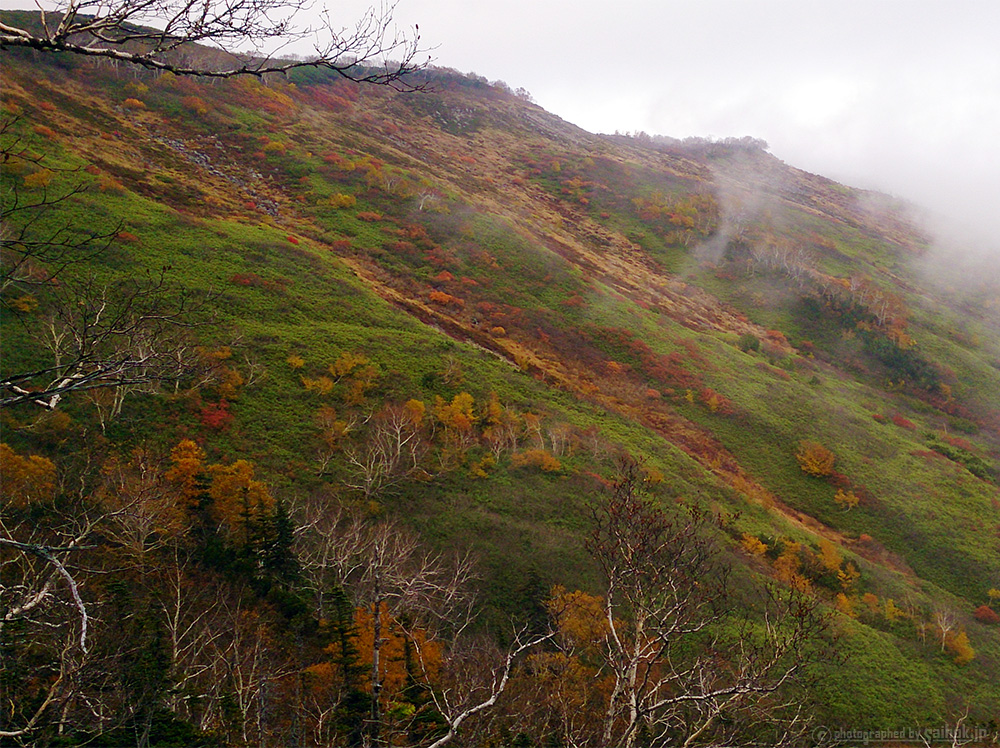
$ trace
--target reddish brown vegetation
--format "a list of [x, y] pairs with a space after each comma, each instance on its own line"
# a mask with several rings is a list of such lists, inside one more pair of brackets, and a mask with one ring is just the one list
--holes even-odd
[[1000, 616], [990, 607], [984, 604], [978, 607], [974, 612], [974, 616], [976, 620], [982, 623], [991, 625], [1000, 624]]

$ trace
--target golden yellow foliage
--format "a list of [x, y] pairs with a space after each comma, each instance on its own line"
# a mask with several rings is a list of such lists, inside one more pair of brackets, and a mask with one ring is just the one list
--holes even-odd
[[340, 354], [334, 363], [328, 367], [329, 372], [338, 379], [348, 375], [354, 370], [359, 367], [369, 363], [369, 359], [364, 355], [359, 353], [345, 352]]
[[778, 579], [794, 589], [803, 592], [810, 592], [812, 588], [811, 582], [800, 573], [801, 563], [799, 553], [801, 546], [797, 542], [786, 541], [781, 555], [775, 560], [773, 565]]
[[347, 387], [343, 394], [344, 402], [349, 405], [360, 405], [364, 404], [367, 391], [373, 387], [378, 376], [378, 370], [372, 365], [365, 365], [353, 372], [351, 377], [348, 381]]
[[254, 479], [254, 465], [246, 460], [238, 460], [230, 465], [211, 465], [208, 471], [212, 478], [208, 493], [212, 501], [212, 517], [223, 532], [231, 538], [249, 541], [249, 524], [271, 514], [274, 507], [274, 501], [264, 483]]
[[32, 294], [25, 294], [12, 300], [10, 304], [13, 308], [23, 313], [32, 313], [38, 306], [38, 301]]
[[347, 209], [355, 207], [357, 200], [353, 195], [337, 193], [324, 200], [322, 203], [336, 209]]
[[245, 383], [245, 379], [237, 369], [229, 367], [223, 366], [220, 370], [218, 375], [219, 379], [216, 389], [220, 398], [231, 400], [238, 398], [240, 389]]
[[340, 441], [347, 435], [349, 428], [347, 421], [337, 418], [336, 410], [329, 406], [321, 406], [313, 418], [320, 432], [320, 437], [326, 446], [331, 450], [336, 450], [339, 446]]
[[435, 398], [434, 415], [445, 427], [460, 431], [469, 431], [476, 421], [474, 398], [468, 392], [463, 392], [454, 396], [451, 402], [447, 403], [439, 397]]
[[333, 390], [335, 383], [331, 378], [325, 376], [321, 376], [315, 379], [309, 378], [303, 376], [301, 379], [303, 385], [307, 391], [315, 392], [322, 396], [330, 394]]
[[299, 369], [303, 367], [305, 363], [305, 359], [300, 356], [296, 354], [291, 354], [287, 357], [286, 361], [292, 369]]
[[483, 419], [485, 423], [491, 426], [497, 426], [503, 421], [504, 415], [504, 409], [496, 393], [491, 392], [483, 408]]
[[24, 176], [24, 186], [31, 188], [43, 188], [48, 187], [51, 183], [53, 174], [51, 170], [44, 168]]
[[854, 609], [854, 601], [842, 592], [837, 594], [835, 601], [835, 606], [837, 610], [853, 618], [856, 616]]
[[415, 399], [409, 399], [403, 406], [403, 410], [408, 418], [415, 427], [419, 427], [423, 424], [423, 420], [426, 413], [426, 406], [421, 400]]
[[3, 502], [9, 502], [14, 506], [23, 506], [40, 501], [50, 500], [54, 496], [56, 471], [55, 465], [46, 458], [35, 455], [24, 457], [20, 456], [6, 444], [0, 444], [0, 473], [3, 477], [0, 487]]
[[184, 439], [171, 452], [170, 459], [173, 465], [166, 473], [167, 480], [179, 485], [183, 497], [189, 501], [193, 501], [198, 492], [198, 479], [203, 474], [205, 453], [196, 443], [188, 439]]
[[839, 488], [834, 498], [834, 502], [848, 511], [858, 505], [859, 501], [859, 497], [852, 491], [845, 491]]
[[837, 576], [842, 588], [847, 592], [855, 584], [860, 577], [860, 572], [854, 564], [849, 562], [843, 569], [837, 572]]
[[609, 635], [609, 630], [603, 598], [580, 591], [569, 592], [563, 585], [555, 585], [546, 605], [561, 635], [566, 638], [571, 646], [585, 648], [599, 645]]
[[970, 643], [967, 635], [965, 631], [961, 629], [957, 634], [949, 635], [946, 640], [945, 647], [949, 653], [954, 656], [954, 662], [959, 665], [965, 665], [971, 662], [975, 658], [976, 654]]
[[838, 548], [830, 541], [824, 538], [820, 540], [820, 551], [818, 558], [823, 567], [832, 572], [839, 572], [843, 559]]
[[802, 470], [808, 474], [819, 477], [823, 477], [831, 474], [836, 460], [834, 453], [819, 443], [811, 440], [803, 440], [800, 444], [795, 456]]
[[904, 617], [905, 615], [904, 611], [900, 609], [895, 605], [894, 600], [890, 598], [886, 598], [884, 604], [884, 616], [886, 620], [892, 622]]
[[741, 540], [741, 545], [746, 552], [755, 556], [765, 554], [768, 549], [768, 546], [752, 534], [744, 533]]
[[536, 467], [546, 472], [556, 472], [562, 469], [560, 461], [544, 449], [529, 449], [522, 452], [513, 454], [511, 459], [514, 467]]
[[[381, 642], [379, 662], [379, 673], [382, 685], [382, 696], [386, 703], [394, 701], [408, 682], [406, 663], [407, 636], [397, 621], [388, 613], [387, 606], [383, 602], [381, 613]], [[365, 690], [371, 691], [370, 677], [373, 658], [374, 628], [374, 617], [372, 609], [368, 606], [356, 608], [354, 618], [356, 634], [355, 643], [359, 656], [358, 664], [365, 667], [362, 676]], [[443, 657], [443, 648], [440, 642], [429, 639], [425, 630], [419, 629], [410, 632], [416, 646], [421, 650], [424, 679], [434, 682], [438, 679]]]
[[485, 455], [482, 459], [475, 462], [470, 465], [470, 474], [475, 479], [487, 478], [489, 474], [489, 470], [495, 466], [495, 460], [492, 455]]

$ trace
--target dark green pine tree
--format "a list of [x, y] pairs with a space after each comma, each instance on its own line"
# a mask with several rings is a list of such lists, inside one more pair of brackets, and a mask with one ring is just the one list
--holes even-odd
[[527, 634], [538, 635], [544, 633], [549, 625], [549, 615], [546, 603], [550, 595], [549, 585], [544, 582], [537, 567], [532, 565], [528, 570], [522, 583], [515, 591], [513, 601], [518, 619], [525, 622], [528, 628]]
[[360, 656], [356, 643], [358, 633], [354, 619], [354, 608], [345, 590], [338, 585], [333, 588], [329, 596], [330, 604], [330, 613], [327, 623], [327, 629], [332, 646], [327, 650], [332, 654], [332, 663], [341, 675], [343, 684], [336, 711], [335, 722], [344, 739], [344, 745], [353, 748], [363, 745], [365, 724], [371, 710], [371, 696], [361, 688], [362, 678], [368, 668], [360, 662]]
[[294, 534], [294, 524], [288, 512], [287, 506], [282, 500], [276, 503], [274, 514], [261, 522], [262, 530], [257, 552], [263, 572], [281, 582], [288, 584], [298, 579], [300, 570], [299, 564], [293, 550]]

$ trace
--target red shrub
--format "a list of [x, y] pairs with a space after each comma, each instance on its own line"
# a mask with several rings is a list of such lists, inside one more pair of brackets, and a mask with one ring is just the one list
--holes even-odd
[[216, 404], [208, 403], [201, 408], [199, 415], [199, 419], [203, 426], [220, 431], [225, 430], [230, 425], [234, 418], [233, 414], [229, 410], [229, 405], [227, 401], [223, 399]]
[[909, 430], [916, 430], [916, 425], [912, 421], [897, 413], [892, 416], [892, 421], [894, 425]]
[[971, 443], [965, 439], [959, 437], [955, 437], [946, 434], [942, 436], [949, 445], [968, 451], [975, 451], [975, 449]]
[[788, 342], [785, 335], [781, 331], [770, 329], [765, 332], [765, 336], [780, 346], [787, 346]]
[[996, 624], [1000, 623], [1000, 616], [990, 607], [984, 604], [978, 607], [974, 612], [974, 616], [978, 622], [988, 624]]

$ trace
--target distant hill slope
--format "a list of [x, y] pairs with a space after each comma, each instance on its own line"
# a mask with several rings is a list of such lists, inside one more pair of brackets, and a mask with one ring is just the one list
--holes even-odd
[[[438, 548], [469, 547], [480, 557], [488, 621], [501, 622], [522, 603], [524, 578], [600, 592], [597, 571], [582, 548], [590, 503], [612, 477], [619, 452], [638, 456], [659, 496], [695, 499], [734, 516], [725, 539], [747, 575], [799, 580], [837, 612], [845, 665], [816, 692], [828, 724], [885, 729], [952, 722], [968, 708], [979, 724], [999, 716], [1000, 627], [975, 614], [1000, 585], [1000, 288], [988, 274], [944, 285], [934, 276], [935, 246], [898, 200], [841, 185], [784, 164], [753, 142], [676, 141], [590, 134], [487, 82], [445, 70], [426, 70], [429, 91], [405, 94], [301, 71], [287, 78], [208, 83], [35, 53], [3, 53], [4, 148], [32, 155], [4, 168], [5, 201], [87, 188], [41, 213], [34, 231], [116, 234], [107, 250], [66, 266], [55, 283], [35, 285], [16, 277], [3, 289], [3, 377], [48, 364], [46, 322], [60, 290], [85, 277], [114, 284], [168, 267], [167, 282], [203, 301], [212, 324], [193, 328], [208, 375], [177, 388], [123, 390], [117, 404], [94, 392], [71, 394], [53, 414], [27, 404], [3, 410], [3, 438], [17, 453], [42, 455], [66, 470], [83, 460], [81, 444], [125, 458], [137, 444], [166, 455], [183, 439], [193, 439], [218, 464], [247, 459], [297, 520], [318, 501], [349, 500], [402, 519]], [[414, 470], [371, 487], [355, 458], [385, 405], [418, 401], [432, 429]], [[945, 613], [976, 656], [966, 663], [939, 623]]]

